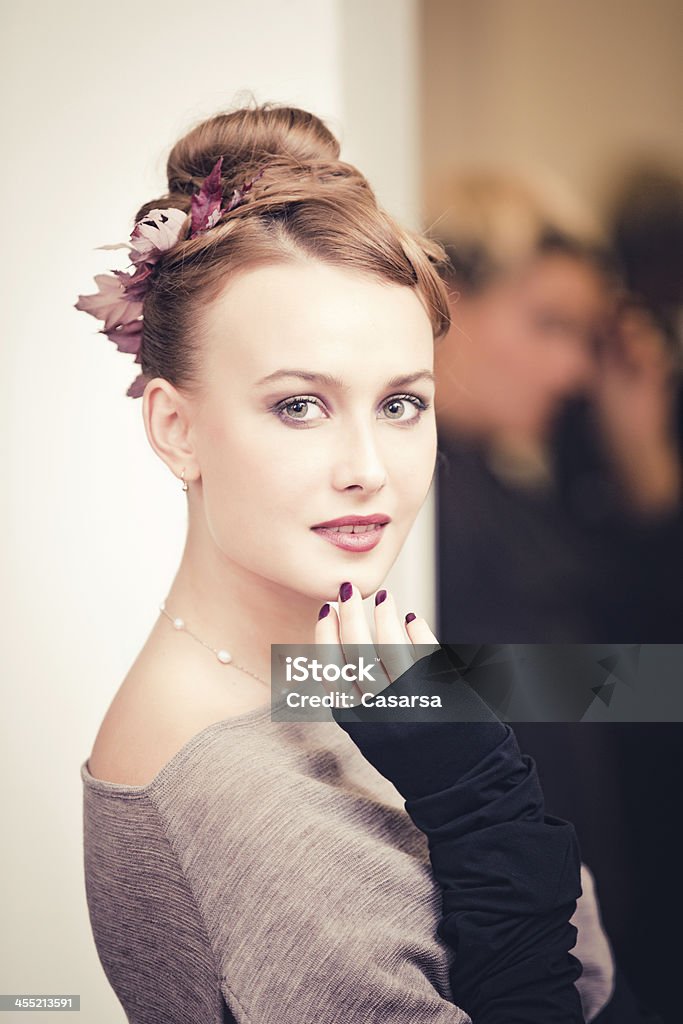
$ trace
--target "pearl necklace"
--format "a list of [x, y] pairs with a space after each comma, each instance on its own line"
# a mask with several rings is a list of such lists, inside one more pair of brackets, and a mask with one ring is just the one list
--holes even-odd
[[159, 606], [160, 611], [172, 622], [174, 628], [179, 631], [185, 631], [193, 638], [215, 654], [219, 662], [223, 664], [232, 663], [234, 667], [252, 676], [265, 685], [270, 686], [267, 682], [249, 670], [234, 662], [231, 655], [225, 648], [215, 649], [195, 635], [193, 632], [188, 629], [183, 619], [179, 617], [173, 617], [167, 612], [164, 600]]

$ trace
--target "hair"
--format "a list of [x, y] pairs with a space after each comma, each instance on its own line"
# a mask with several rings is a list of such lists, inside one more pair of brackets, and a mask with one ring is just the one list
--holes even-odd
[[455, 170], [443, 176], [430, 191], [427, 211], [433, 226], [429, 233], [441, 242], [449, 258], [443, 270], [448, 285], [470, 293], [480, 292], [495, 280], [512, 272], [543, 254], [560, 253], [590, 262], [603, 272], [613, 274], [614, 261], [598, 223], [558, 181], [537, 172], [534, 177], [517, 172], [508, 173], [484, 168], [466, 170]]
[[144, 299], [142, 336], [139, 357], [143, 374], [149, 378], [158, 376], [190, 391], [199, 390], [201, 379], [201, 351], [198, 343], [207, 307], [234, 274], [264, 265], [316, 260], [415, 289], [431, 320], [435, 341], [445, 334], [450, 326], [448, 296], [440, 271], [448, 256], [438, 242], [403, 228], [379, 206], [367, 179], [353, 166], [340, 160], [340, 144], [321, 119], [303, 109], [268, 102], [222, 112], [197, 124], [173, 145], [167, 163], [168, 192], [144, 205], [135, 214], [136, 223], [154, 209], [174, 207], [190, 213], [192, 199], [220, 157], [223, 199], [228, 200], [235, 189], [259, 175], [245, 200], [208, 231], [177, 243], [157, 261]]

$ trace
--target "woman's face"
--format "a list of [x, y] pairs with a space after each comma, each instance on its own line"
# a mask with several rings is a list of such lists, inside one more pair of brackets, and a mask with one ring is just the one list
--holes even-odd
[[594, 343], [610, 306], [605, 280], [590, 264], [569, 254], [546, 254], [524, 270], [490, 285], [480, 293], [454, 301], [452, 309], [453, 327], [447, 339], [437, 347], [439, 419], [443, 408], [445, 426], [451, 416], [464, 418], [463, 426], [491, 430], [506, 430], [535, 434], [544, 432], [564, 398], [589, 388], [596, 369]]
[[[381, 584], [402, 546], [429, 489], [435, 465], [437, 439], [434, 413], [433, 336], [430, 319], [413, 289], [312, 261], [254, 268], [233, 278], [206, 312], [207, 322], [201, 343], [207, 391], [196, 406], [190, 433], [201, 478], [193, 483], [192, 493], [201, 495], [201, 514], [219, 555], [249, 573], [323, 601], [336, 598], [340, 582], [351, 579], [366, 597]], [[375, 513], [391, 517], [372, 549], [350, 551], [336, 545], [312, 527], [345, 516], [369, 516]]]

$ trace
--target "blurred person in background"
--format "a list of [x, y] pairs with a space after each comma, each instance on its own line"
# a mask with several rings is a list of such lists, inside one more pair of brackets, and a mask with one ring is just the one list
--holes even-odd
[[[680, 543], [681, 481], [673, 355], [660, 328], [637, 298], [626, 292], [608, 248], [587, 215], [559, 191], [502, 175], [471, 172], [450, 179], [431, 230], [446, 244], [454, 268], [450, 279], [452, 330], [436, 352], [437, 414], [442, 455], [440, 470], [440, 557], [442, 565], [454, 560], [471, 583], [464, 595], [458, 577], [445, 572], [441, 583], [443, 624], [473, 642], [603, 642], [627, 638], [672, 642], [683, 629], [682, 606], [666, 585], [670, 572], [669, 543]], [[450, 498], [465, 491], [471, 496], [466, 506]]]
[[[625, 271], [638, 261], [609, 245], [609, 235], [558, 185], [498, 173], [473, 171], [453, 174], [430, 196], [429, 229], [447, 247], [452, 329], [435, 351], [440, 458], [437, 474], [439, 627], [446, 643], [518, 643], [675, 642], [683, 631], [683, 609], [678, 584], [683, 548], [680, 440], [683, 428], [679, 365], [667, 327]], [[682, 831], [670, 808], [683, 781], [678, 753], [680, 726], [538, 722], [514, 726], [521, 747], [536, 758], [550, 809], [575, 823], [586, 862], [593, 868], [607, 926], [618, 959], [642, 999], [660, 1012], [672, 1012], [676, 974], [672, 959], [680, 943], [670, 933], [667, 903]], [[622, 238], [635, 236], [614, 213]]]

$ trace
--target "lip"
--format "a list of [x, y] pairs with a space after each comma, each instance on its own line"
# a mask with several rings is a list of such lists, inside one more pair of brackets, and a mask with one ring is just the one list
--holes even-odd
[[345, 516], [316, 524], [310, 529], [318, 529], [350, 525], [365, 525], [378, 524], [383, 525], [391, 521], [391, 516], [379, 513], [367, 516]]
[[[312, 528], [318, 535], [333, 545], [345, 551], [352, 552], [364, 552], [372, 550], [380, 541], [386, 528], [387, 522], [386, 518], [382, 517], [384, 521], [380, 523], [375, 524], [375, 528], [361, 533], [343, 532], [327, 527]], [[343, 523], [339, 525], [351, 525]]]

